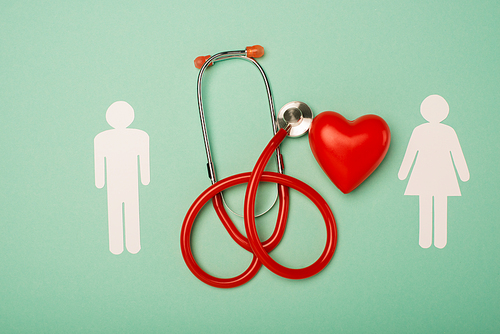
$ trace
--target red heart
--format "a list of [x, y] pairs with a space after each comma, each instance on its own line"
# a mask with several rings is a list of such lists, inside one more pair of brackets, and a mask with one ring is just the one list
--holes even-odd
[[309, 141], [311, 149], [318, 163], [334, 184], [344, 193], [349, 193], [361, 184], [378, 166], [385, 156], [390, 144], [390, 130], [387, 124], [381, 117], [374, 115], [365, 115], [353, 121], [349, 121], [339, 114], [329, 111], [321, 113], [313, 119], [309, 132]]

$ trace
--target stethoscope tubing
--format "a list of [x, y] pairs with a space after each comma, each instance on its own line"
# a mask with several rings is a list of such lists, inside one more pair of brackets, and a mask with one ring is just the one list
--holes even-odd
[[[211, 198], [213, 201], [213, 205], [224, 226], [234, 241], [243, 248], [251, 252], [252, 250], [247, 238], [242, 235], [228, 216], [225, 210], [219, 193], [228, 188], [241, 184], [248, 183], [251, 173], [247, 172], [234, 175], [218, 181], [200, 194], [190, 207], [185, 217], [181, 231], [181, 251], [186, 264], [191, 271], [198, 279], [207, 284], [219, 288], [233, 288], [244, 284], [254, 277], [261, 267], [261, 263], [258, 258], [254, 255], [249, 267], [241, 274], [232, 278], [221, 278], [213, 276], [205, 272], [197, 263], [192, 253], [190, 242], [191, 232], [196, 218], [199, 212]], [[264, 249], [270, 252], [278, 245], [285, 231], [288, 213], [288, 188], [281, 186], [279, 193], [279, 203], [278, 216], [274, 232], [263, 244]], [[262, 176], [262, 182], [273, 182], [272, 175], [278, 173], [264, 172]]]
[[299, 191], [311, 200], [318, 208], [325, 222], [327, 239], [325, 249], [319, 258], [312, 265], [299, 269], [295, 269], [286, 267], [276, 262], [263, 247], [259, 240], [254, 217], [255, 211], [255, 204], [257, 191], [261, 177], [268, 162], [276, 147], [280, 145], [283, 140], [287, 135], [287, 131], [280, 129], [265, 148], [261, 154], [253, 170], [249, 180], [245, 196], [244, 215], [245, 229], [253, 252], [266, 267], [274, 273], [285, 278], [292, 279], [302, 279], [310, 277], [320, 272], [329, 262], [333, 256], [336, 247], [337, 235], [336, 225], [332, 211], [326, 201], [311, 187], [305, 183], [299, 180], [286, 175], [280, 174], [275, 179], [273, 176], [273, 182], [292, 188]]
[[[251, 173], [243, 173], [228, 177], [213, 184], [198, 196], [189, 209], [185, 217], [181, 231], [181, 252], [188, 267], [197, 278], [209, 285], [220, 288], [231, 288], [239, 286], [249, 281], [258, 271], [262, 263], [274, 273], [280, 276], [291, 279], [301, 279], [313, 276], [321, 271], [329, 262], [333, 256], [336, 247], [337, 235], [335, 220], [333, 214], [325, 200], [311, 187], [299, 180], [284, 174], [264, 171], [265, 166], [273, 153], [288, 133], [282, 128], [271, 140], [264, 150]], [[284, 233], [288, 212], [288, 188], [292, 188], [302, 193], [312, 201], [318, 208], [325, 221], [327, 238], [325, 248], [319, 258], [310, 266], [299, 269], [289, 268], [281, 265], [272, 259], [268, 253], [278, 245]], [[198, 213], [211, 198], [218, 215], [231, 237], [242, 247], [254, 254], [251, 264], [242, 274], [232, 278], [219, 278], [206, 273], [197, 263], [192, 253], [190, 244], [191, 232]], [[270, 238], [262, 243], [259, 238], [256, 228], [254, 215], [256, 194], [259, 182], [272, 182], [280, 185], [279, 198], [280, 205], [275, 230]], [[245, 199], [244, 216], [247, 239], [238, 231], [224, 209], [219, 193], [227, 188], [244, 183], [248, 183]]]

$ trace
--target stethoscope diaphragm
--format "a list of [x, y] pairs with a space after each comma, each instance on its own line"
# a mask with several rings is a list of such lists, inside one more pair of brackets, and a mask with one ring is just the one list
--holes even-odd
[[309, 129], [311, 125], [313, 117], [313, 113], [307, 104], [299, 101], [293, 101], [284, 105], [280, 110], [278, 114], [278, 123], [279, 127], [285, 129], [289, 125], [291, 125], [291, 128], [289, 132], [289, 137], [298, 137], [304, 135]]

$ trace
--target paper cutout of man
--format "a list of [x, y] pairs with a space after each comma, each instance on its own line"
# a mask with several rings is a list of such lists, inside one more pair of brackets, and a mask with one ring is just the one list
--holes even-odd
[[139, 164], [141, 181], [143, 185], [148, 185], [150, 181], [149, 138], [148, 134], [142, 130], [126, 128], [134, 121], [134, 110], [127, 102], [120, 101], [113, 103], [106, 111], [106, 121], [114, 128], [100, 133], [94, 138], [95, 168], [95, 186], [102, 189], [107, 182], [109, 245], [110, 253], [117, 254], [122, 253], [124, 248], [123, 242], [124, 230], [126, 248], [130, 253], [135, 254], [141, 250], [140, 238], [138, 168]]

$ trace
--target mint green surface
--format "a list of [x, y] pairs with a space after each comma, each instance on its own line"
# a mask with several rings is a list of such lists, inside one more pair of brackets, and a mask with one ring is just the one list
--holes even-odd
[[[319, 1], [151, 1], [142, 3], [130, 1], [2, 1], [0, 5], [0, 322], [0, 333], [498, 333], [500, 329], [500, 226], [499, 222], [500, 108], [500, 6], [497, 1]], [[307, 102], [315, 113], [333, 109], [351, 120], [369, 112], [382, 116], [391, 127], [392, 143], [385, 160], [370, 178], [351, 194], [342, 195], [323, 173], [310, 152], [307, 137], [286, 140], [282, 146], [287, 172], [316, 188], [332, 207], [339, 229], [338, 247], [332, 262], [318, 275], [303, 281], [284, 280], [264, 268], [247, 285], [231, 290], [218, 290], [199, 282], [186, 267], [180, 253], [179, 238], [183, 218], [191, 203], [209, 184], [197, 109], [195, 56], [261, 44], [267, 51], [261, 62], [271, 82], [277, 109], [293, 99]], [[424, 121], [419, 112], [420, 103], [430, 94], [441, 94], [451, 106], [445, 123], [455, 128], [472, 177], [460, 185], [462, 196], [448, 198], [448, 245], [443, 249], [422, 249], [418, 244], [418, 197], [402, 196], [407, 183], [396, 178], [412, 129]], [[106, 108], [118, 99], [129, 102], [136, 111], [132, 126], [150, 134], [151, 184], [140, 187], [141, 252], [112, 255], [108, 248], [106, 190], [94, 186], [93, 137], [110, 128], [105, 119]], [[248, 62], [232, 60], [207, 71], [204, 88], [207, 117], [219, 178], [250, 169], [271, 135], [265, 91], [258, 73]], [[280, 263], [298, 268], [312, 263], [321, 253], [325, 240], [323, 223], [317, 210], [301, 195], [292, 191], [289, 226], [281, 245], [272, 254]], [[193, 233], [194, 252], [201, 265], [214, 275], [229, 277], [243, 272], [252, 257], [230, 239], [209, 205], [200, 214]], [[276, 209], [257, 221], [263, 237], [272, 231]], [[241, 187], [227, 194], [231, 205], [241, 210]], [[272, 199], [272, 185], [259, 205], [263, 209]]]

